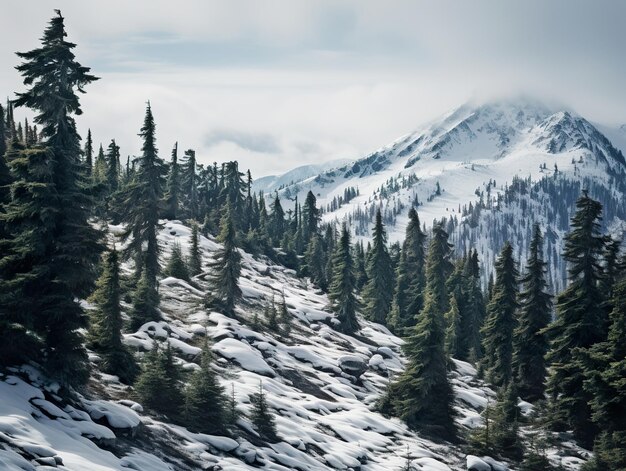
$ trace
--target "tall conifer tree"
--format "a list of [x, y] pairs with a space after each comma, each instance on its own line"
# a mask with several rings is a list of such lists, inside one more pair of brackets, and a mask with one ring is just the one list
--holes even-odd
[[418, 316], [417, 324], [403, 346], [408, 362], [405, 370], [395, 382], [390, 385], [388, 391], [379, 404], [381, 411], [398, 415], [411, 427], [442, 438], [455, 439], [456, 433], [453, 417], [453, 391], [447, 377], [447, 365], [448, 359], [445, 352], [445, 315], [447, 302], [446, 279], [449, 272], [449, 259], [451, 252], [448, 236], [442, 226], [436, 225], [433, 229], [433, 235], [430, 243], [426, 269], [426, 290], [424, 307]]
[[520, 396], [527, 400], [533, 401], [543, 398], [546, 373], [545, 355], [549, 346], [545, 330], [551, 319], [551, 297], [546, 291], [547, 284], [545, 280], [546, 265], [542, 256], [543, 239], [539, 225], [535, 224], [533, 230], [533, 237], [531, 241], [529, 255], [526, 266], [526, 273], [520, 281], [523, 285], [523, 290], [520, 294], [520, 303], [521, 307], [518, 326], [514, 333], [514, 344], [513, 371]]
[[485, 354], [482, 360], [482, 368], [488, 381], [499, 387], [506, 386], [512, 379], [513, 333], [517, 325], [516, 313], [518, 308], [518, 275], [511, 245], [507, 242], [502, 249], [495, 264], [496, 274], [493, 297], [487, 308], [487, 316], [483, 330], [483, 346]]
[[569, 286], [557, 297], [556, 312], [556, 320], [548, 328], [552, 339], [547, 359], [552, 364], [547, 386], [547, 390], [551, 398], [553, 427], [571, 429], [584, 446], [591, 446], [597, 430], [591, 421], [591, 410], [589, 404], [592, 397], [583, 387], [584, 373], [578, 352], [606, 339], [608, 320], [604, 303], [606, 299], [600, 289], [603, 276], [601, 262], [605, 239], [600, 234], [600, 222], [603, 206], [583, 192], [576, 204], [576, 212], [572, 218], [570, 226], [571, 230], [565, 237], [565, 246], [563, 255], [568, 264]]
[[391, 259], [386, 245], [387, 239], [380, 210], [377, 210], [376, 219], [373, 235], [373, 244], [372, 249], [369, 255], [367, 267], [368, 281], [364, 288], [363, 297], [365, 305], [365, 312], [370, 319], [381, 324], [385, 324], [390, 311], [393, 296], [394, 282], [394, 277]]
[[[34, 319], [34, 327], [44, 341], [44, 362], [49, 372], [64, 383], [78, 383], [86, 378], [85, 369], [86, 355], [77, 329], [85, 325], [86, 316], [76, 300], [87, 295], [93, 286], [101, 245], [101, 234], [88, 223], [92, 202], [84, 189], [80, 142], [74, 116], [82, 113], [77, 92], [84, 92], [84, 87], [98, 78], [77, 62], [72, 50], [76, 45], [66, 41], [64, 19], [58, 10], [44, 32], [41, 47], [17, 55], [24, 61], [16, 68], [23, 76], [27, 91], [17, 94], [16, 105], [29, 107], [36, 112], [35, 123], [42, 125], [42, 136], [47, 150], [37, 149], [30, 154], [21, 154], [17, 164], [21, 180], [14, 189], [21, 194], [15, 200], [8, 220], [13, 241], [3, 253], [12, 258], [13, 280], [19, 284], [18, 290], [36, 290], [42, 310], [23, 314]], [[38, 231], [39, 243], [27, 250], [30, 254], [26, 256], [23, 236], [27, 239], [35, 236], [24, 231]], [[43, 216], [39, 221], [33, 220], [31, 210]], [[33, 282], [36, 278], [39, 285], [36, 289]], [[49, 198], [40, 198], [49, 191]], [[44, 184], [38, 189], [33, 183]], [[19, 200], [23, 205], [22, 209], [17, 206]], [[20, 257], [23, 263], [15, 264]]]
[[353, 261], [350, 244], [350, 233], [345, 224], [342, 229], [341, 237], [333, 254], [333, 272], [330, 284], [329, 293], [332, 309], [335, 312], [340, 323], [340, 330], [345, 333], [351, 334], [357, 331], [359, 327], [355, 312], [358, 308], [358, 300], [355, 293], [356, 283]]
[[180, 171], [177, 159], [178, 148], [178, 144], [176, 141], [174, 148], [172, 150], [171, 159], [167, 178], [164, 209], [164, 218], [172, 220], [177, 219], [179, 215], [180, 195], [181, 191], [180, 184]]

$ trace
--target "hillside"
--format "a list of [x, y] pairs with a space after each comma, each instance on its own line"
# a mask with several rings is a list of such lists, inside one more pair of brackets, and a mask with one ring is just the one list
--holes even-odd
[[[617, 238], [623, 238], [626, 218], [626, 163], [623, 153], [625, 140], [623, 130], [598, 127], [572, 111], [562, 107], [551, 107], [532, 99], [512, 99], [480, 104], [467, 104], [353, 163], [300, 181], [283, 189], [280, 194], [288, 199], [301, 201], [310, 189], [316, 196], [326, 222], [348, 220], [356, 235], [368, 241], [376, 208], [381, 208], [391, 242], [403, 240], [409, 207], [416, 206], [422, 222], [429, 226], [436, 220], [447, 219], [451, 239], [460, 253], [474, 244], [478, 246], [485, 268], [483, 275], [485, 280], [489, 275], [495, 255], [509, 237], [519, 250], [518, 257], [526, 251], [531, 224], [538, 221], [551, 235], [545, 250], [550, 259], [550, 275], [552, 290], [556, 292], [564, 287], [565, 266], [561, 259], [563, 235], [567, 229], [576, 197], [584, 187], [605, 206], [603, 225]], [[519, 190], [518, 180], [525, 180], [524, 194], [511, 197], [506, 195]], [[509, 232], [513, 220], [522, 222]]]
[[[400, 420], [383, 418], [371, 408], [391, 378], [403, 369], [402, 341], [381, 326], [359, 318], [361, 328], [355, 337], [339, 334], [333, 327], [336, 321], [327, 309], [328, 299], [304, 279], [297, 279], [292, 271], [245, 253], [241, 284], [245, 298], [234, 318], [203, 309], [201, 301], [206, 286], [203, 273], [193, 280], [194, 286], [172, 277], [160, 281], [162, 322], [145, 324], [136, 332], [125, 335], [125, 343], [140, 352], [146, 352], [156, 342], [169, 342], [184, 370], [194, 370], [204, 334], [210, 336], [217, 359], [214, 365], [222, 385], [229, 391], [233, 385], [239, 411], [249, 411], [249, 398], [262, 380], [272, 410], [276, 413], [280, 443], [268, 444], [259, 439], [247, 418], [240, 419], [235, 439], [195, 434], [160, 417], [151, 416], [134, 400], [131, 392], [114, 377], [98, 371], [99, 358], [91, 353], [92, 377], [84, 393], [69, 402], [57, 396], [58, 385], [47, 382], [32, 365], [2, 374], [0, 385], [0, 466], [4, 471], [58, 469], [82, 471], [141, 470], [313, 470], [400, 470], [406, 462], [407, 450], [415, 470], [466, 470], [469, 463], [481, 470], [491, 461], [494, 470], [509, 469], [489, 459], [467, 458], [461, 447], [430, 441], [408, 430]], [[475, 377], [477, 371], [466, 362], [454, 361], [455, 371], [450, 373], [456, 396], [457, 422], [464, 431], [481, 423], [479, 413], [496, 394]], [[253, 327], [254, 312], [261, 316], [262, 309], [270, 300], [284, 293], [293, 324], [290, 336], [281, 336], [263, 327]], [[547, 450], [552, 462], [575, 471], [588, 453], [576, 447], [566, 435], [553, 437], [559, 446]], [[159, 237], [166, 253], [178, 241], [186, 252], [191, 230], [176, 221], [165, 222]], [[201, 238], [204, 266], [218, 246], [212, 239]], [[530, 404], [520, 403], [526, 414], [532, 410]], [[110, 237], [121, 228], [112, 225]]]

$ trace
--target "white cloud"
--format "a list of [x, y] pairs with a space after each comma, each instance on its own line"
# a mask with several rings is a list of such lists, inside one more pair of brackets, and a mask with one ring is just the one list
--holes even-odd
[[[91, 126], [96, 141], [118, 140], [123, 154], [137, 154], [141, 145], [136, 135], [142, 123], [145, 101], [150, 98], [155, 115], [161, 155], [167, 158], [175, 140], [184, 148], [196, 148], [199, 160], [208, 162], [239, 158], [243, 167], [250, 166], [256, 176], [289, 169], [301, 164], [342, 157], [358, 157], [394, 139], [474, 95], [524, 89], [562, 101], [594, 120], [626, 123], [623, 50], [626, 3], [609, 1], [589, 3], [576, 0], [545, 2], [440, 2], [344, 0], [307, 2], [281, 1], [220, 1], [186, 0], [175, 4], [162, 0], [87, 2], [80, 0], [59, 0], [71, 41], [78, 43], [77, 56], [103, 79], [89, 86], [83, 101], [84, 115], [78, 119], [81, 131]], [[12, 52], [34, 47], [52, 11], [47, 1], [9, 2], [3, 10], [11, 20], [0, 33], [0, 63], [9, 65], [0, 70], [0, 91], [21, 90], [19, 75], [9, 66], [18, 62]]]

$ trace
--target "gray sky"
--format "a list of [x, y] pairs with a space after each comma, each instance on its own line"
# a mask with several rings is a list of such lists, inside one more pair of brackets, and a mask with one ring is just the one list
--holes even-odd
[[56, 6], [65, 15], [69, 41], [77, 42], [77, 58], [102, 79], [89, 86], [82, 100], [84, 115], [78, 118], [81, 132], [91, 127], [95, 140], [105, 145], [115, 137], [123, 155], [140, 153], [139, 133], [146, 100], [152, 101], [161, 156], [167, 158], [176, 139], [181, 149], [195, 148], [200, 162], [238, 160], [256, 176], [284, 171], [303, 164], [339, 158], [357, 158], [389, 142], [471, 98], [525, 92], [565, 103], [586, 117], [607, 124], [626, 123], [626, 2], [618, 0], [504, 1], [287, 0], [283, 1], [129, 0], [34, 0], [4, 2], [0, 41], [0, 93], [10, 94], [24, 88], [14, 66], [19, 62], [13, 52], [34, 48]]

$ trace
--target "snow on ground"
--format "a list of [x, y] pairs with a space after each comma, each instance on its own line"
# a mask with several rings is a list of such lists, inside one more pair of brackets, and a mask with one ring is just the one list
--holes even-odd
[[[244, 253], [242, 283], [247, 294], [233, 318], [203, 309], [202, 295], [206, 287], [202, 273], [190, 284], [168, 277], [159, 284], [164, 321], [147, 323], [136, 332], [125, 335], [125, 342], [141, 355], [156, 342], [169, 342], [184, 368], [192, 370], [205, 335], [212, 339], [216, 370], [227, 392], [233, 386], [240, 411], [250, 411], [250, 398], [262, 382], [270, 407], [275, 411], [280, 443], [266, 444], [259, 440], [245, 415], [239, 421], [241, 436], [235, 439], [193, 433], [147, 413], [112, 376], [95, 373], [87, 393], [68, 403], [57, 396], [58, 385], [48, 383], [31, 367], [5, 373], [0, 378], [0, 470], [50, 469], [38, 465], [78, 471], [219, 469], [232, 471], [262, 468], [268, 470], [345, 470], [378, 471], [399, 470], [406, 462], [407, 450], [415, 469], [439, 471], [464, 470], [470, 461], [486, 463], [487, 458], [467, 458], [459, 447], [433, 442], [411, 432], [399, 419], [385, 418], [372, 408], [392, 377], [403, 369], [402, 341], [383, 327], [361, 319], [361, 331], [353, 338], [331, 329], [333, 315], [327, 309], [328, 299], [304, 280], [295, 278], [292, 271]], [[456, 396], [457, 421], [463, 430], [481, 424], [480, 411], [496, 394], [476, 378], [476, 370], [469, 364], [455, 360], [455, 371], [451, 374]], [[261, 314], [264, 304], [283, 293], [293, 322], [291, 334], [286, 338], [262, 328], [256, 331], [251, 327], [254, 313]], [[178, 222], [165, 222], [159, 237], [167, 255], [175, 240], [187, 251], [190, 230]], [[580, 462], [580, 455], [554, 450], [554, 456], [575, 470]], [[201, 247], [206, 261], [217, 246], [214, 241], [201, 237]], [[358, 379], [348, 372], [364, 371]]]

